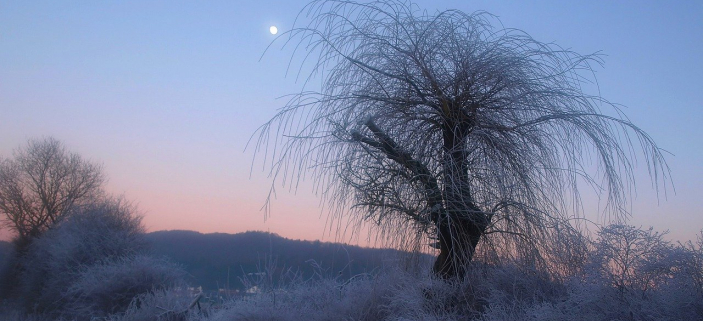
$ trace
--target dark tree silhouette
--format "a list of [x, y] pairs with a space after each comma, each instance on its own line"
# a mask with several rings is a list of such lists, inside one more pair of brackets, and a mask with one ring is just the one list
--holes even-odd
[[30, 140], [26, 146], [15, 151], [13, 159], [0, 159], [0, 211], [4, 216], [4, 224], [17, 234], [16, 245], [19, 250], [23, 249], [35, 238], [39, 236], [64, 217], [71, 207], [101, 194], [102, 185], [105, 179], [100, 165], [91, 163], [83, 159], [78, 155], [67, 151], [62, 143], [52, 137], [40, 140]]
[[627, 215], [628, 197], [634, 182], [633, 161], [635, 147], [640, 147], [655, 185], [668, 181], [668, 169], [661, 152], [651, 137], [630, 122], [616, 105], [582, 90], [600, 59], [597, 55], [580, 55], [552, 44], [544, 44], [517, 30], [492, 28], [493, 16], [482, 12], [468, 14], [454, 10], [429, 14], [404, 1], [378, 1], [366, 4], [349, 1], [312, 1], [297, 19], [310, 18], [307, 24], [282, 34], [278, 39], [295, 48], [292, 60], [302, 54], [301, 69], [312, 67], [305, 86], [316, 76], [322, 76], [322, 89], [298, 93], [260, 130], [256, 151], [270, 162], [273, 179], [293, 187], [311, 169], [318, 193], [326, 199], [334, 217], [352, 213], [361, 220], [377, 222], [382, 235], [406, 241], [434, 237], [440, 252], [433, 271], [444, 277], [461, 277], [480, 243], [490, 250], [516, 253], [541, 258], [554, 241], [555, 226], [571, 228], [568, 219], [581, 215], [579, 185], [588, 184], [607, 198], [607, 214]]

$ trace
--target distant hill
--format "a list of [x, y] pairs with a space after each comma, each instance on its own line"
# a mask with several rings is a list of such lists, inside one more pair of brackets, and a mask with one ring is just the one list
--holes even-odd
[[166, 257], [183, 266], [192, 277], [191, 284], [202, 287], [206, 290], [215, 290], [219, 288], [244, 289], [239, 279], [249, 273], [261, 272], [266, 269], [267, 262], [275, 262], [274, 280], [278, 279], [281, 273], [288, 271], [297, 271], [305, 279], [321, 274], [325, 276], [338, 276], [344, 279], [382, 267], [384, 263], [399, 257], [400, 251], [388, 249], [374, 249], [335, 243], [286, 239], [278, 235], [264, 232], [248, 232], [236, 234], [226, 234], [222, 233], [204, 234], [192, 231], [159, 231], [147, 234], [147, 239], [153, 245], [153, 255]]

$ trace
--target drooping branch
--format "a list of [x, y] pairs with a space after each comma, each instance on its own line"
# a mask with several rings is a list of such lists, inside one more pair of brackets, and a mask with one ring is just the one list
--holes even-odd
[[423, 187], [426, 199], [427, 205], [431, 213], [431, 220], [436, 223], [439, 218], [439, 212], [443, 210], [443, 202], [439, 185], [433, 173], [430, 172], [425, 165], [413, 158], [411, 154], [404, 150], [387, 134], [379, 127], [375, 123], [372, 118], [369, 118], [363, 123], [375, 137], [375, 140], [364, 136], [357, 131], [352, 132], [352, 139], [360, 142], [372, 147], [386, 155], [386, 157], [394, 161], [409, 171], [412, 175], [411, 179], [421, 183]]

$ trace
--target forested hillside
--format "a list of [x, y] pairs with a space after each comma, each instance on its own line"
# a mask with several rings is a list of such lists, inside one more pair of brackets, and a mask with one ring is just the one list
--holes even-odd
[[152, 245], [154, 255], [167, 257], [172, 261], [182, 265], [192, 278], [189, 283], [196, 286], [202, 286], [204, 290], [229, 289], [243, 289], [241, 278], [248, 274], [269, 271], [274, 272], [272, 276], [275, 283], [282, 277], [298, 276], [307, 279], [319, 274], [326, 277], [338, 277], [346, 279], [361, 273], [370, 272], [399, 257], [400, 252], [395, 250], [363, 248], [344, 244], [286, 239], [276, 234], [261, 232], [248, 232], [236, 234], [226, 234], [222, 233], [204, 234], [192, 231], [160, 231], [147, 234], [147, 239]]

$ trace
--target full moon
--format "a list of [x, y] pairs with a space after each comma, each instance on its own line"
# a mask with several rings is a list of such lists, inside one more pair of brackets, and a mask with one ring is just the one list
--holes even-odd
[[279, 29], [275, 26], [271, 26], [269, 30], [270, 30], [270, 33], [274, 35], [277, 34], [278, 30]]

